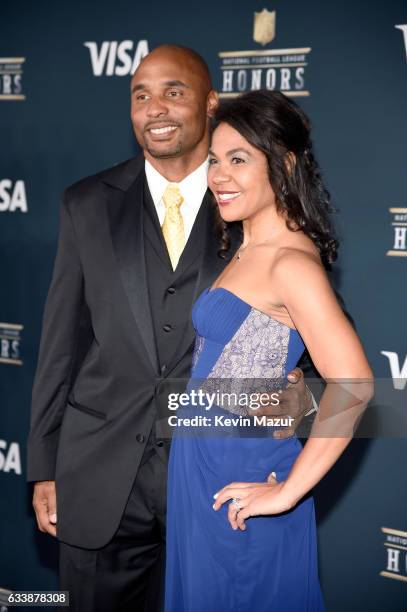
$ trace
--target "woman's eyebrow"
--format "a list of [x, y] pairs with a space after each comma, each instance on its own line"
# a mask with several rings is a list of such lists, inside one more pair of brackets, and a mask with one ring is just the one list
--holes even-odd
[[243, 152], [250, 156], [251, 154], [249, 151], [242, 147], [240, 147], [231, 150], [227, 152], [227, 155], [230, 156], [240, 152]]
[[[231, 156], [237, 153], [242, 152], [243, 152], [248, 155], [251, 156], [251, 155], [250, 151], [249, 151], [244, 148], [240, 147], [231, 150], [226, 153], [227, 156]], [[209, 151], [209, 155], [216, 157], [216, 155], [210, 148]]]

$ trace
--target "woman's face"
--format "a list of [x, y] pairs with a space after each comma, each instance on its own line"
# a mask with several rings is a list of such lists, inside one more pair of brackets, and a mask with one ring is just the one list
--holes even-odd
[[237, 131], [226, 123], [222, 123], [214, 130], [209, 157], [208, 184], [216, 199], [222, 217], [226, 222], [248, 219], [267, 206], [275, 206], [275, 195], [269, 181], [266, 156], [260, 151], [254, 147]]

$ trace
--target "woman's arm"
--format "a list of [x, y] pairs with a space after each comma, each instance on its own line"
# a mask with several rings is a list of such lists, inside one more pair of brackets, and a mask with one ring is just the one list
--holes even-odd
[[281, 257], [270, 276], [270, 283], [279, 288], [281, 301], [287, 309], [307, 348], [313, 362], [327, 383], [310, 436], [294, 464], [286, 481], [278, 484], [233, 483], [217, 494], [214, 509], [218, 509], [228, 499], [239, 498], [240, 511], [235, 503], [228, 514], [233, 527], [244, 528], [244, 520], [250, 516], [275, 513], [290, 509], [319, 482], [337, 460], [349, 443], [357, 423], [372, 394], [373, 376], [359, 339], [338, 303], [322, 265], [315, 257], [301, 251], [291, 250]]
[[357, 334], [338, 303], [322, 265], [313, 256], [292, 250], [281, 258], [274, 271], [274, 282], [278, 282], [281, 298], [304, 342], [315, 366], [328, 383], [321, 399], [320, 408], [313, 425], [310, 437], [296, 461], [283, 487], [291, 506], [300, 499], [324, 476], [336, 461], [349, 443], [356, 425], [372, 394], [373, 376]]

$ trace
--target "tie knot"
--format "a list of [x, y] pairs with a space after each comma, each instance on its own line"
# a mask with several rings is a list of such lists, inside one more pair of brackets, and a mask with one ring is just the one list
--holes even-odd
[[165, 191], [163, 195], [163, 200], [166, 208], [179, 208], [184, 200], [181, 193], [178, 185], [170, 182], [167, 186]]

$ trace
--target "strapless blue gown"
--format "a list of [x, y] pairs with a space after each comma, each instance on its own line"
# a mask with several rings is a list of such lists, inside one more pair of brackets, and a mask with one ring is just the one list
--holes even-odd
[[[246, 531], [233, 531], [227, 519], [227, 503], [217, 512], [212, 509], [214, 493], [233, 481], [264, 482], [271, 471], [276, 472], [278, 481], [285, 479], [302, 448], [298, 438], [279, 439], [264, 435], [264, 427], [257, 436], [253, 427], [193, 427], [175, 428], [169, 459], [165, 612], [321, 612], [325, 611], [318, 578], [316, 528], [313, 497], [309, 495], [290, 511], [272, 516], [252, 517], [246, 521]], [[305, 347], [297, 332], [256, 309], [225, 288], [206, 289], [194, 304], [193, 321], [197, 334], [189, 390], [208, 382], [224, 379], [234, 388], [241, 380], [247, 386], [249, 379], [267, 379], [273, 385], [295, 367]], [[211, 417], [222, 414], [235, 418], [243, 414], [241, 406], [218, 406], [207, 412], [190, 406], [177, 411], [177, 416], [205, 415]]]

